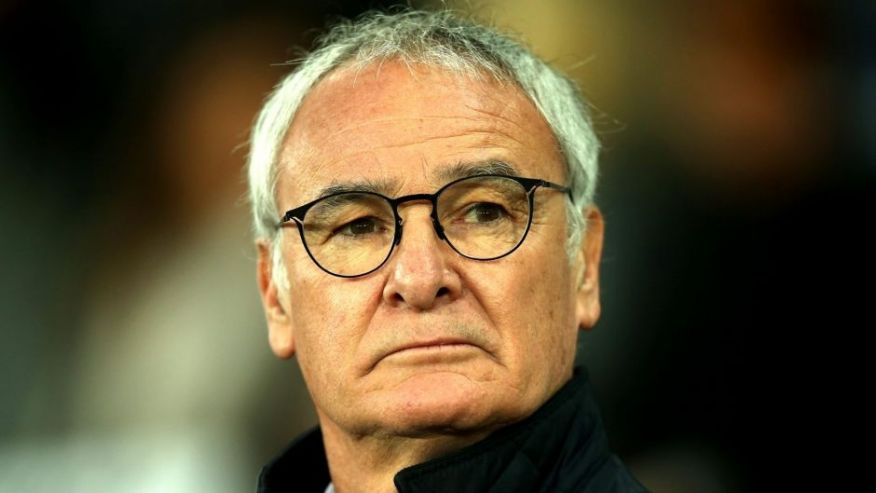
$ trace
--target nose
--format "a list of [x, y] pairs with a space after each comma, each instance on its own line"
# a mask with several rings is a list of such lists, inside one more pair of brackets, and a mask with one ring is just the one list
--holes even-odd
[[449, 246], [438, 237], [431, 218], [428, 204], [409, 206], [405, 208], [403, 236], [388, 264], [388, 278], [383, 291], [383, 299], [392, 306], [407, 307], [420, 311], [431, 309], [441, 304], [451, 302], [459, 297], [462, 291], [462, 283], [458, 274], [451, 266]]

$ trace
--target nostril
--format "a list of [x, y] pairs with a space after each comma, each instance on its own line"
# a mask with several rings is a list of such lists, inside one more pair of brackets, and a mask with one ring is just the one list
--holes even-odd
[[449, 296], [450, 293], [448, 288], [446, 287], [442, 287], [436, 292], [436, 297]]

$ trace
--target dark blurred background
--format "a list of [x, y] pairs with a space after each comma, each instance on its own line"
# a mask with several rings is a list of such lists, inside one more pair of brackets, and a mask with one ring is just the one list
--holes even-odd
[[[581, 340], [580, 357], [590, 370], [615, 451], [653, 491], [702, 492], [760, 491], [801, 486], [834, 490], [853, 462], [839, 438], [862, 431], [849, 424], [860, 411], [849, 383], [868, 361], [851, 336], [870, 324], [853, 318], [872, 292], [867, 259], [876, 156], [875, 3], [868, 1], [522, 1], [451, 2], [518, 33], [540, 54], [576, 78], [593, 105], [594, 121], [604, 143], [598, 200], [607, 220], [602, 322]], [[252, 492], [259, 467], [315, 419], [294, 361], [278, 362], [269, 352], [256, 287], [242, 171], [248, 128], [263, 98], [326, 23], [390, 2], [252, 0], [123, 2], [104, 0], [58, 3], [0, 0], [0, 472], [0, 491]]]

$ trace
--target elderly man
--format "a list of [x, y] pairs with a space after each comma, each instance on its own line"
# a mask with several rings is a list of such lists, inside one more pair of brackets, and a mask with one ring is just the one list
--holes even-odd
[[577, 491], [645, 491], [609, 450], [584, 369], [574, 369], [577, 330], [593, 328], [600, 314], [598, 276], [603, 234], [603, 219], [593, 203], [598, 145], [575, 85], [517, 43], [492, 30], [444, 12], [408, 12], [389, 15], [373, 14], [335, 28], [267, 100], [253, 131], [249, 175], [258, 246], [258, 278], [273, 352], [282, 359], [296, 356], [321, 426], [300, 438], [261, 472], [260, 492]]

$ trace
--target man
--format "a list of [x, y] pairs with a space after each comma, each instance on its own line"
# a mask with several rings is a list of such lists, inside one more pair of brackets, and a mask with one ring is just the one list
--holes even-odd
[[645, 491], [609, 451], [584, 370], [573, 370], [578, 329], [591, 329], [600, 315], [598, 272], [604, 223], [593, 202], [598, 144], [575, 86], [514, 41], [448, 13], [409, 12], [390, 15], [375, 14], [336, 27], [290, 76], [281, 82], [265, 105], [253, 132], [249, 174], [258, 248], [258, 276], [273, 352], [282, 359], [296, 356], [316, 409], [320, 427], [304, 436], [261, 472], [259, 491], [413, 492], [424, 491]]

